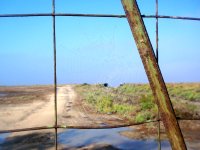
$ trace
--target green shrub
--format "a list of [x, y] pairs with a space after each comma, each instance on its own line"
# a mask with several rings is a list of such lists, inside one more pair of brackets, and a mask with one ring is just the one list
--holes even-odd
[[97, 105], [96, 106], [98, 111], [101, 112], [108, 113], [112, 113], [113, 111], [113, 100], [111, 96], [101, 96], [103, 97], [99, 97], [97, 103]]
[[88, 94], [87, 92], [85, 99], [86, 97], [86, 101], [90, 104], [95, 104], [96, 102], [96, 97], [94, 93], [90, 92]]
[[134, 106], [123, 104], [114, 104], [114, 112], [125, 115], [128, 113], [132, 113], [130, 112], [134, 111]]
[[144, 115], [140, 113], [138, 113], [135, 118], [135, 122], [138, 123], [144, 122], [145, 120]]
[[187, 96], [188, 99], [192, 101], [193, 100], [195, 100], [195, 94], [193, 93], [189, 93]]
[[147, 111], [148, 112], [142, 112], [137, 114], [135, 118], [135, 122], [138, 123], [145, 122], [152, 119], [153, 118], [153, 114], [152, 116], [151, 112]]
[[142, 97], [140, 99], [140, 104], [141, 110], [149, 110], [153, 108], [154, 106], [155, 108], [155, 103], [153, 101], [153, 97], [150, 95], [142, 95]]
[[123, 84], [122, 86], [118, 87], [118, 90], [123, 93], [128, 94], [134, 93], [135, 91], [135, 85]]

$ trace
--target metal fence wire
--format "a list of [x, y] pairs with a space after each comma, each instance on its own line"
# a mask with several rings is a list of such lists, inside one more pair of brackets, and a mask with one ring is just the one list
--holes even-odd
[[[55, 149], [57, 150], [58, 148], [58, 138], [57, 129], [61, 128], [76, 129], [103, 129], [116, 128], [130, 126], [137, 125], [154, 122], [157, 122], [157, 126], [158, 130], [157, 129], [158, 137], [158, 149], [160, 150], [161, 149], [160, 128], [160, 118], [160, 114], [158, 110], [158, 115], [157, 120], [147, 121], [149, 122], [136, 123], [120, 125], [104, 126], [98, 127], [100, 126], [78, 126], [60, 125], [58, 124], [57, 113], [57, 68], [56, 61], [57, 63], [56, 56], [56, 17], [60, 16], [65, 17], [97, 17], [118, 18], [126, 18], [126, 15], [106, 14], [89, 14], [69, 13], [56, 13], [55, 10], [55, 0], [52, 0], [52, 13], [38, 13], [18, 14], [0, 14], [0, 18], [4, 18], [13, 17], [11, 18], [18, 17], [45, 17], [52, 16], [52, 22], [53, 32], [52, 30], [53, 38], [53, 45], [54, 73], [54, 112], [55, 110], [54, 119], [55, 117], [54, 125], [50, 126], [44, 126], [28, 128], [18, 129], [4, 130], [0, 130], [0, 133], [10, 133], [14, 132], [31, 131], [38, 130], [51, 129], [55, 129]], [[156, 42], [156, 48], [155, 52], [156, 58], [157, 63], [159, 63], [159, 37], [158, 32], [159, 28], [159, 19], [177, 19], [195, 21], [200, 21], [200, 18], [191, 17], [177, 16], [171, 16], [159, 15], [158, 10], [158, 0], [155, 0], [155, 15], [141, 15], [142, 18], [151, 18], [156, 19], [156, 38], [155, 36]], [[200, 120], [198, 119], [188, 119], [191, 120]], [[179, 120], [184, 120], [182, 119], [176, 118]]]

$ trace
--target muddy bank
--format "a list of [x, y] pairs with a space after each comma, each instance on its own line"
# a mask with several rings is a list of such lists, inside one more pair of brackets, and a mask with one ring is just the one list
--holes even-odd
[[37, 101], [47, 101], [48, 99], [47, 95], [53, 94], [53, 85], [39, 85], [37, 86], [0, 86], [0, 105], [4, 105], [8, 104], [13, 105], [28, 104]]
[[[199, 135], [200, 127], [200, 120], [182, 120], [178, 122], [180, 126], [188, 149], [195, 150], [199, 150], [200, 148], [200, 142], [199, 144], [200, 138], [200, 133]], [[157, 139], [158, 132], [157, 123], [148, 123], [150, 124], [145, 124], [137, 126], [129, 127], [131, 128], [135, 131], [134, 132], [126, 131], [120, 132], [120, 134], [128, 138], [133, 139], [144, 140], [155, 139], [153, 140]], [[162, 141], [164, 141], [168, 140], [163, 124], [161, 122], [160, 137]]]
[[41, 132], [36, 131], [34, 132], [23, 132], [16, 134], [12, 136], [8, 136], [4, 142], [0, 143], [0, 149], [3, 150], [13, 150], [11, 149], [19, 150], [36, 149], [47, 149], [51, 150], [55, 149], [54, 146], [54, 141], [55, 136], [53, 131], [39, 131]]

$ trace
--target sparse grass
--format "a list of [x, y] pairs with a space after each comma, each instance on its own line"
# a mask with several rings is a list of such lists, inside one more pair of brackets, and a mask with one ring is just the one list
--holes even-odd
[[117, 101], [114, 101], [114, 97], [115, 98], [113, 94], [106, 93], [100, 90], [98, 90], [94, 92], [89, 92], [84, 94], [85, 96], [86, 94], [85, 99], [88, 104], [95, 106], [96, 110], [101, 113], [115, 113], [123, 115], [129, 113], [134, 110], [134, 106], [133, 106], [126, 104], [120, 104], [115, 102]]
[[152, 96], [153, 95], [142, 95], [139, 101], [139, 111], [137, 113], [135, 117], [135, 122], [140, 123], [145, 121], [152, 120], [155, 118], [156, 118], [157, 113], [158, 109], [157, 111], [157, 105], [156, 105]]
[[119, 93], [128, 94], [139, 93], [137, 94], [142, 93], [148, 94], [152, 92], [151, 91], [150, 88], [148, 84], [124, 84], [120, 86], [117, 88], [117, 89]]
[[[158, 110], [157, 106], [155, 103], [153, 95], [149, 85], [147, 84], [123, 84], [116, 88], [106, 87], [102, 84], [91, 85], [87, 84], [77, 85], [77, 90], [85, 101], [88, 104], [96, 110], [96, 111], [100, 113], [113, 114], [117, 114], [136, 122], [142, 122], [154, 119], [156, 118]], [[189, 118], [200, 117], [199, 107], [189, 102], [200, 101], [200, 84], [196, 83], [197, 84], [167, 84], [168, 91], [174, 107], [177, 117], [184, 118]]]
[[135, 109], [135, 107], [130, 105], [124, 104], [114, 104], [114, 110], [117, 114], [118, 113], [122, 115], [126, 115], [126, 114], [134, 111]]
[[195, 83], [193, 84], [168, 84], [168, 87], [167, 85], [169, 92], [169, 93], [171, 97], [175, 97], [186, 100], [195, 101], [200, 101], [200, 84]]
[[150, 112], [146, 111], [147, 112], [141, 112], [137, 114], [135, 118], [135, 122], [139, 123], [147, 121], [152, 119], [153, 117], [153, 116]]
[[113, 100], [111, 96], [107, 95], [108, 96], [101, 96], [97, 98], [97, 100], [96, 107], [99, 112], [108, 113], [113, 113], [114, 112], [113, 105]]
[[193, 104], [187, 104], [187, 109], [188, 107], [189, 111], [194, 112], [198, 110], [198, 106], [197, 106]]
[[145, 110], [150, 110], [154, 107], [156, 106], [154, 101], [152, 95], [142, 95], [141, 99], [140, 100], [140, 104], [141, 110], [147, 111]]

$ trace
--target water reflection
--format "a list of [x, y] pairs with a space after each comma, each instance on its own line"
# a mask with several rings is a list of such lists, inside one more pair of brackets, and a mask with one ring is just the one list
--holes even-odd
[[0, 97], [3, 97], [8, 95], [5, 93], [0, 93]]
[[[120, 134], [120, 132], [127, 131], [134, 132], [134, 130], [130, 128], [126, 127], [122, 128], [108, 129], [81, 129], [83, 130], [77, 129], [72, 129], [66, 130], [66, 131], [59, 134], [59, 142], [69, 148], [77, 148], [84, 147], [90, 145], [103, 144], [107, 145], [111, 145], [115, 149], [132, 150], [136, 149], [145, 150], [156, 150], [158, 149], [158, 145], [157, 141], [153, 139], [145, 140], [141, 140], [131, 139], [124, 136]], [[170, 144], [166, 141], [162, 141], [162, 149], [167, 150], [171, 149]]]
[[4, 143], [9, 134], [10, 133], [3, 133], [5, 134], [0, 134], [0, 144]]

